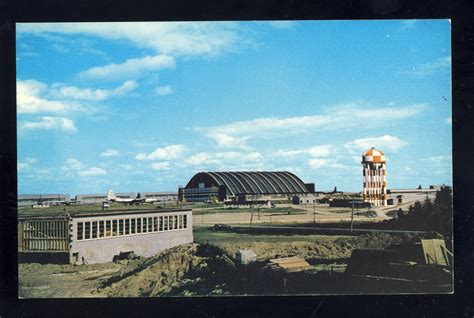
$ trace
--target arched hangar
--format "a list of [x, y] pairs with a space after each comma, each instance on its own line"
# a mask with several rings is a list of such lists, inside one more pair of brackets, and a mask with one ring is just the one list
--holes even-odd
[[249, 201], [279, 199], [291, 199], [294, 195], [303, 194], [314, 192], [314, 183], [306, 184], [298, 177], [292, 173], [287, 171], [269, 172], [199, 172], [192, 177], [184, 188], [179, 188], [179, 197], [181, 201], [192, 202], [202, 202], [211, 200], [220, 201]]

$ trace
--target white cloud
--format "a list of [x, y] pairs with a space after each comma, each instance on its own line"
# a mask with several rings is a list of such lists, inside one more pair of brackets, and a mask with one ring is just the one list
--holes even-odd
[[430, 169], [430, 172], [434, 175], [440, 176], [443, 175], [451, 175], [452, 171], [452, 156], [450, 155], [439, 155], [435, 156], [432, 156], [424, 159]]
[[240, 148], [245, 149], [249, 147], [246, 144], [246, 140], [250, 138], [248, 137], [240, 137], [242, 138], [234, 137], [232, 136], [224, 133], [218, 132], [212, 132], [206, 135], [210, 138], [214, 140], [215, 140], [218, 146], [227, 147]]
[[345, 143], [343, 146], [350, 151], [353, 152], [361, 153], [366, 150], [374, 147], [383, 151], [386, 149], [387, 150], [395, 152], [404, 147], [407, 143], [397, 137], [392, 136], [388, 135], [385, 135], [380, 137], [371, 137], [358, 139]]
[[63, 169], [80, 170], [87, 168], [85, 167], [87, 166], [78, 160], [73, 158], [68, 158], [66, 161], [66, 163], [64, 167], [63, 165]]
[[133, 22], [111, 23], [98, 23], [63, 23], [17, 24], [17, 31], [20, 35], [25, 33], [41, 35], [50, 34], [77, 34], [92, 35], [111, 40], [125, 40], [140, 48], [151, 49], [161, 54], [177, 56], [211, 56], [220, 54], [224, 52], [231, 51], [238, 45], [242, 45], [244, 41], [238, 33], [238, 23], [232, 22]]
[[436, 156], [432, 156], [424, 159], [426, 160], [433, 163], [438, 166], [441, 166], [451, 161], [452, 160], [452, 156], [450, 155], [440, 155]]
[[68, 158], [62, 168], [62, 170], [69, 172], [73, 172], [78, 175], [76, 176], [83, 177], [92, 177], [105, 175], [107, 172], [103, 168], [97, 167], [89, 167], [89, 166], [74, 158]]
[[337, 129], [342, 130], [352, 129], [356, 127], [367, 129], [367, 120], [371, 121], [371, 128], [375, 128], [384, 125], [388, 125], [398, 120], [410, 118], [417, 115], [426, 109], [427, 105], [423, 104], [415, 104], [404, 107], [373, 107], [361, 102], [355, 102], [342, 105], [337, 105], [332, 107], [328, 107], [320, 114], [308, 116], [280, 118], [271, 117], [259, 118], [216, 126], [204, 127], [197, 127], [191, 128], [195, 131], [204, 133], [204, 135], [216, 141], [218, 145], [245, 147], [248, 139], [259, 137], [270, 138], [268, 137], [295, 135], [309, 132], [316, 129], [333, 130]]
[[20, 130], [60, 130], [68, 133], [78, 131], [74, 123], [71, 119], [64, 117], [58, 117], [42, 116], [44, 117], [37, 118], [36, 121], [20, 122], [19, 125]]
[[426, 76], [451, 67], [451, 57], [441, 57], [434, 61], [429, 63], [425, 63], [414, 67], [410, 70], [406, 70], [401, 72], [402, 74], [406, 74], [420, 76]]
[[344, 165], [337, 160], [330, 158], [313, 158], [308, 160], [308, 164], [311, 168], [316, 169], [324, 167], [327, 168], [333, 168], [337, 169], [346, 168], [348, 167]]
[[318, 168], [323, 167], [327, 165], [328, 161], [327, 159], [313, 158], [308, 160], [308, 164], [309, 164], [311, 168]]
[[273, 154], [274, 156], [279, 157], [292, 157], [301, 155], [307, 153], [307, 151], [306, 149], [303, 149], [299, 150], [279, 150]]
[[27, 80], [25, 81], [17, 80], [17, 110], [19, 114], [53, 113], [62, 113], [74, 111], [83, 111], [84, 107], [81, 105], [76, 103], [53, 100], [49, 100], [42, 97], [40, 95], [47, 92], [48, 86], [41, 82], [34, 80]]
[[151, 168], [154, 170], [168, 170], [169, 168], [169, 162], [156, 162], [151, 164]]
[[81, 171], [78, 171], [78, 175], [82, 177], [90, 177], [101, 176], [106, 174], [106, 172], [104, 169], [97, 167], [90, 167], [85, 170]]
[[33, 114], [44, 113], [69, 114], [73, 112], [90, 113], [94, 111], [93, 107], [83, 104], [82, 101], [100, 101], [125, 95], [138, 87], [138, 82], [131, 80], [126, 81], [121, 85], [112, 89], [102, 89], [82, 88], [70, 85], [66, 85], [61, 83], [55, 83], [48, 85], [42, 82], [34, 80], [17, 80], [17, 110], [19, 114]]
[[243, 164], [252, 163], [257, 163], [263, 161], [263, 156], [258, 152], [237, 152], [231, 151], [229, 152], [201, 152], [194, 155], [184, 160], [184, 163], [188, 165], [195, 166], [211, 165], [218, 166], [238, 166]]
[[113, 149], [108, 149], [103, 152], [99, 154], [101, 155], [99, 156], [104, 157], [113, 157], [121, 155], [119, 154], [121, 153], [117, 150]]
[[129, 171], [134, 169], [133, 165], [129, 164], [120, 164], [119, 167], [125, 170]]
[[445, 123], [449, 125], [453, 124], [452, 123], [452, 117], [450, 116], [446, 118], [445, 119]]
[[332, 145], [317, 145], [319, 146], [314, 146], [306, 149], [292, 150], [279, 150], [273, 154], [274, 156], [281, 157], [289, 157], [305, 155], [309, 155], [313, 157], [325, 157], [330, 155], [333, 147]]
[[60, 98], [86, 100], [99, 101], [111, 98], [113, 97], [122, 96], [132, 91], [138, 87], [138, 83], [132, 80], [128, 80], [118, 87], [114, 89], [99, 89], [83, 88], [79, 88], [75, 86], [67, 86], [53, 85], [50, 91], [50, 95]]
[[156, 71], [168, 68], [175, 68], [175, 61], [173, 57], [165, 55], [157, 55], [155, 56], [148, 56], [141, 58], [135, 58], [127, 59], [124, 63], [118, 64], [110, 64], [105, 66], [95, 67], [89, 69], [80, 73], [79, 72], [79, 77], [85, 79], [97, 79], [114, 80], [128, 78], [139, 78], [143, 73]]
[[36, 173], [39, 174], [43, 175], [47, 175], [52, 173], [52, 169], [48, 168], [38, 168], [40, 169], [36, 169]]
[[331, 148], [333, 148], [329, 145], [320, 145], [322, 146], [317, 146], [309, 148], [308, 151], [309, 154], [314, 157], [322, 157], [329, 156], [331, 152]]
[[144, 153], [140, 153], [135, 156], [135, 159], [140, 160], [166, 160], [175, 159], [179, 157], [185, 152], [186, 148], [184, 145], [170, 145], [162, 148], [158, 148], [152, 152], [148, 154]]
[[168, 95], [173, 93], [173, 90], [171, 86], [169, 85], [165, 85], [167, 86], [162, 86], [158, 87], [154, 90], [157, 95]]

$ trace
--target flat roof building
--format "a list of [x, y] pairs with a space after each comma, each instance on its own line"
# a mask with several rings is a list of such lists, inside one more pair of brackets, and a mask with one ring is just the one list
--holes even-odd
[[163, 202], [168, 201], [176, 201], [178, 198], [178, 192], [141, 192], [139, 193], [141, 198], [150, 199], [156, 199]]
[[50, 202], [65, 201], [69, 201], [70, 199], [70, 195], [68, 194], [19, 194], [18, 197], [18, 206], [25, 206], [34, 205], [38, 203], [39, 202]]
[[64, 259], [73, 264], [87, 264], [109, 262], [122, 253], [132, 252], [140, 256], [152, 256], [174, 246], [193, 242], [192, 210], [188, 209], [161, 209], [157, 210], [122, 210], [102, 212], [82, 212], [72, 213], [67, 216], [58, 216], [27, 218], [19, 219], [19, 255], [20, 259], [39, 252], [48, 253], [53, 256]]

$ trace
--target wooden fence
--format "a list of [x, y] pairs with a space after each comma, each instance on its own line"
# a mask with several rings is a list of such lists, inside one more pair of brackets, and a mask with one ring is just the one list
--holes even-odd
[[22, 250], [27, 251], [35, 250], [42, 251], [65, 251], [69, 250], [69, 220], [55, 220], [38, 220], [20, 221], [18, 225], [20, 238], [20, 245]]

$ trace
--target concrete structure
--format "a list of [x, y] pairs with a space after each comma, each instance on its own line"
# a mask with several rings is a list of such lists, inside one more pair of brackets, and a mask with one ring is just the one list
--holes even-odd
[[299, 178], [295, 175], [289, 172], [200, 172], [193, 176], [184, 188], [179, 188], [179, 200], [188, 202], [223, 201], [231, 201], [246, 202], [266, 200], [291, 200], [294, 195], [298, 195], [307, 194], [314, 191], [314, 183], [306, 184]]
[[386, 163], [384, 153], [372, 147], [372, 148], [363, 153], [362, 157], [363, 173], [363, 197], [364, 201], [369, 202], [376, 207], [387, 205], [387, 196]]
[[141, 210], [115, 211], [88, 213], [82, 212], [70, 215], [69, 217], [46, 218], [34, 218], [19, 220], [20, 238], [20, 254], [40, 252], [60, 255], [59, 252], [66, 256], [70, 263], [74, 264], [110, 262], [115, 256], [123, 253], [132, 252], [140, 256], [152, 256], [169, 248], [182, 244], [193, 242], [192, 210], [188, 209], [160, 209], [158, 210]]

